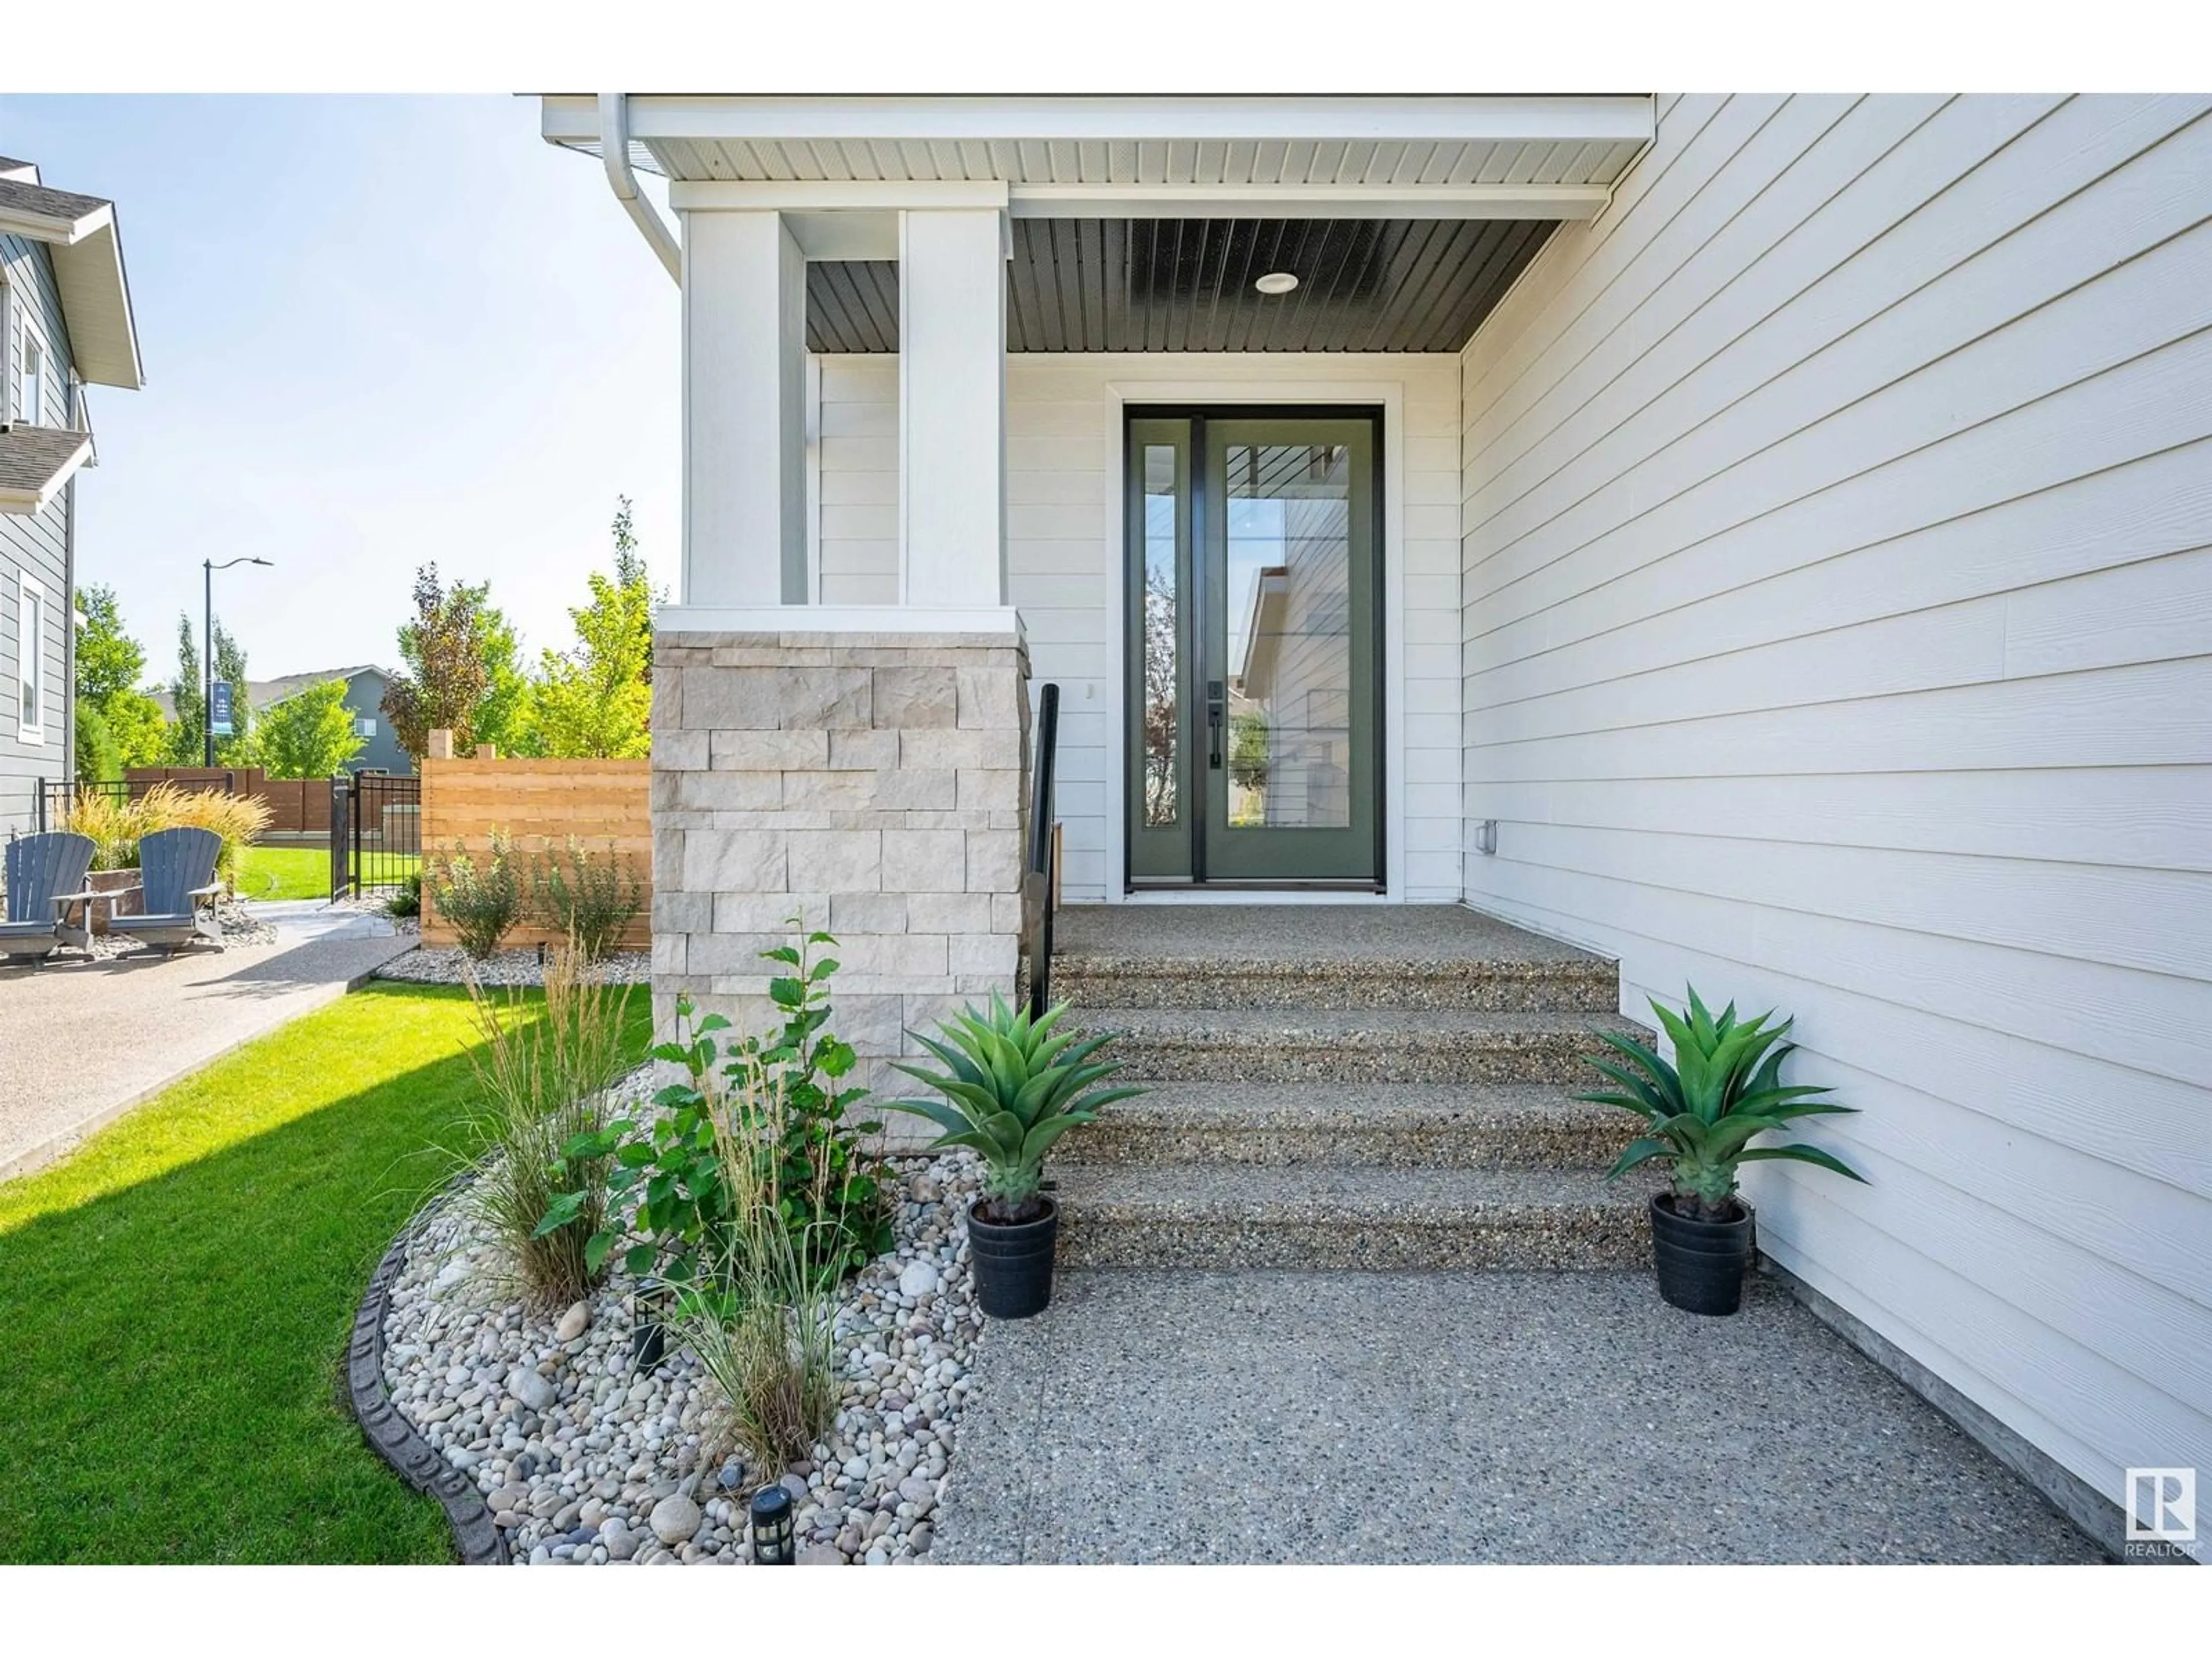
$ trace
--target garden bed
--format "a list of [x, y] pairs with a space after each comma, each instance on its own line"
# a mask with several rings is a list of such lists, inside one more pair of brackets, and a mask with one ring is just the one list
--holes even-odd
[[713, 1389], [672, 1330], [661, 1363], [646, 1370], [632, 1364], [631, 1280], [617, 1267], [588, 1298], [566, 1310], [531, 1310], [516, 1297], [500, 1248], [455, 1206], [434, 1209], [417, 1228], [405, 1266], [391, 1285], [383, 1374], [394, 1406], [441, 1456], [477, 1484], [517, 1564], [744, 1563], [750, 1559], [746, 1502], [765, 1479], [779, 1477], [792, 1492], [801, 1563], [884, 1565], [927, 1554], [969, 1387], [968, 1366], [982, 1319], [974, 1303], [963, 1217], [978, 1181], [973, 1160], [959, 1154], [890, 1162], [884, 1184], [896, 1197], [896, 1245], [845, 1285], [836, 1317], [840, 1401], [834, 1428], [810, 1460], [782, 1471], [751, 1468], [729, 1442]]

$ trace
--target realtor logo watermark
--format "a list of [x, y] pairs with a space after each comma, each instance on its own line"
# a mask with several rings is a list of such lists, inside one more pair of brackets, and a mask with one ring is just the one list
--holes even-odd
[[2162, 1556], [2198, 1559], [2196, 1501], [2197, 1472], [2193, 1468], [2129, 1468], [2125, 1472], [2125, 1553], [2130, 1559], [2149, 1559]]

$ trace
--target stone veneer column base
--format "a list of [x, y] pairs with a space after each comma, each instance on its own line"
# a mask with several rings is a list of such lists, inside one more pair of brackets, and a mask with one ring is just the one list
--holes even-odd
[[775, 1018], [761, 951], [791, 941], [790, 915], [837, 936], [833, 1030], [862, 1056], [860, 1083], [907, 1092], [916, 1086], [884, 1062], [917, 1050], [905, 1034], [991, 992], [1014, 993], [1021, 936], [1028, 727], [1027, 654], [1018, 634], [735, 633], [669, 631], [655, 636], [653, 724], [653, 1002], [657, 1028], [669, 1030], [678, 998], [728, 1017], [741, 1031], [768, 1030]]

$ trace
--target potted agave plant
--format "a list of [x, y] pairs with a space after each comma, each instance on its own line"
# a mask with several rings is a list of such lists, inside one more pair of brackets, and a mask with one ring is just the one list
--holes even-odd
[[1657, 1280], [1663, 1300], [1693, 1314], [1727, 1315], [1736, 1313], [1753, 1247], [1753, 1216], [1738, 1195], [1738, 1167], [1755, 1160], [1791, 1160], [1818, 1165], [1856, 1181], [1864, 1179], [1829, 1152], [1802, 1144], [1750, 1147], [1754, 1137], [1800, 1118], [1855, 1110], [1817, 1097], [1832, 1092], [1825, 1086], [1784, 1085], [1780, 1068], [1796, 1046], [1785, 1040], [1792, 1021], [1772, 1024], [1773, 1012], [1741, 1020], [1732, 1002], [1716, 1018], [1692, 988], [1686, 1013], [1679, 1015], [1654, 1000], [1650, 1005], [1674, 1047], [1672, 1064], [1642, 1042], [1613, 1033], [1599, 1034], [1630, 1063], [1595, 1057], [1589, 1062], [1620, 1087], [1578, 1096], [1581, 1100], [1622, 1107], [1644, 1118], [1649, 1131], [1624, 1151], [1607, 1175], [1613, 1179], [1653, 1158], [1669, 1158], [1674, 1165], [1672, 1191], [1654, 1195], [1650, 1206]]
[[1097, 1089], [1120, 1066], [1092, 1059], [1109, 1038], [1053, 1035], [1067, 1004], [1034, 1018], [1026, 1007], [1016, 1012], [996, 994], [987, 1013], [970, 1007], [939, 1024], [939, 1038], [910, 1034], [948, 1069], [943, 1074], [905, 1061], [896, 1066], [945, 1097], [945, 1101], [884, 1101], [886, 1108], [927, 1118], [943, 1131], [931, 1150], [964, 1146], [979, 1153], [986, 1168], [982, 1194], [969, 1208], [969, 1234], [978, 1301], [986, 1315], [1018, 1319], [1041, 1313], [1049, 1302], [1058, 1219], [1056, 1201], [1042, 1190], [1042, 1162], [1048, 1150], [1071, 1128], [1094, 1120], [1099, 1107], [1143, 1092], [1137, 1088]]

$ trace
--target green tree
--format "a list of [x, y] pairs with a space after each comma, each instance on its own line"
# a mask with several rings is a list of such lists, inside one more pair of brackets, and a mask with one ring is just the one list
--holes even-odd
[[614, 521], [614, 575], [595, 572], [588, 578], [591, 598], [586, 606], [570, 610], [578, 644], [568, 653], [543, 652], [533, 708], [536, 739], [545, 755], [567, 757], [639, 757], [649, 753], [651, 641], [654, 599], [631, 527], [629, 502], [623, 497]]
[[479, 610], [483, 627], [486, 689], [477, 707], [474, 723], [476, 742], [493, 744], [502, 755], [532, 752], [534, 689], [524, 664], [520, 637], [501, 609], [487, 603], [488, 582], [477, 588]]
[[414, 588], [416, 617], [399, 630], [398, 644], [405, 671], [389, 680], [381, 706], [402, 748], [419, 762], [428, 749], [428, 732], [441, 728], [453, 731], [457, 749], [465, 750], [477, 741], [476, 714], [490, 684], [482, 600], [485, 589], [457, 582], [449, 591], [441, 586], [434, 562], [419, 567]]
[[256, 726], [262, 763], [272, 778], [294, 779], [329, 778], [363, 748], [364, 740], [356, 733], [354, 716], [343, 702], [348, 684], [341, 678], [308, 687], [264, 710]]
[[77, 632], [75, 668], [75, 690], [80, 705], [89, 702], [104, 708], [112, 697], [137, 690], [143, 682], [147, 665], [146, 652], [125, 629], [113, 588], [95, 584], [78, 590], [78, 607], [84, 619]]
[[123, 776], [123, 757], [98, 703], [80, 700], [76, 711], [74, 740], [75, 775], [81, 781], [110, 782]]
[[205, 694], [202, 682], [203, 663], [189, 616], [179, 615], [177, 672], [167, 688], [174, 716], [168, 731], [165, 764], [197, 767], [203, 762]]
[[161, 765], [168, 750], [167, 721], [155, 702], [140, 689], [148, 664], [145, 651], [125, 629], [113, 589], [95, 584], [79, 590], [78, 602], [85, 620], [78, 630], [74, 684], [80, 716], [88, 708], [99, 713], [112, 739], [118, 764], [124, 767]]
[[[472, 607], [479, 625], [486, 684], [467, 725], [472, 743], [492, 743], [503, 755], [528, 752], [532, 684], [524, 665], [519, 635], [501, 609], [489, 602], [489, 582], [475, 584], [456, 583], [448, 599]], [[420, 622], [404, 623], [398, 632], [398, 646], [403, 663], [419, 683], [422, 672]]]
[[[199, 767], [204, 762], [205, 695], [201, 678], [204, 669], [189, 615], [179, 613], [178, 673], [168, 687], [176, 719], [167, 730], [164, 762], [171, 766]], [[244, 653], [217, 617], [213, 628], [215, 678], [233, 685], [233, 734], [216, 738], [215, 758], [216, 766], [241, 768], [257, 763], [246, 690], [247, 665]]]

